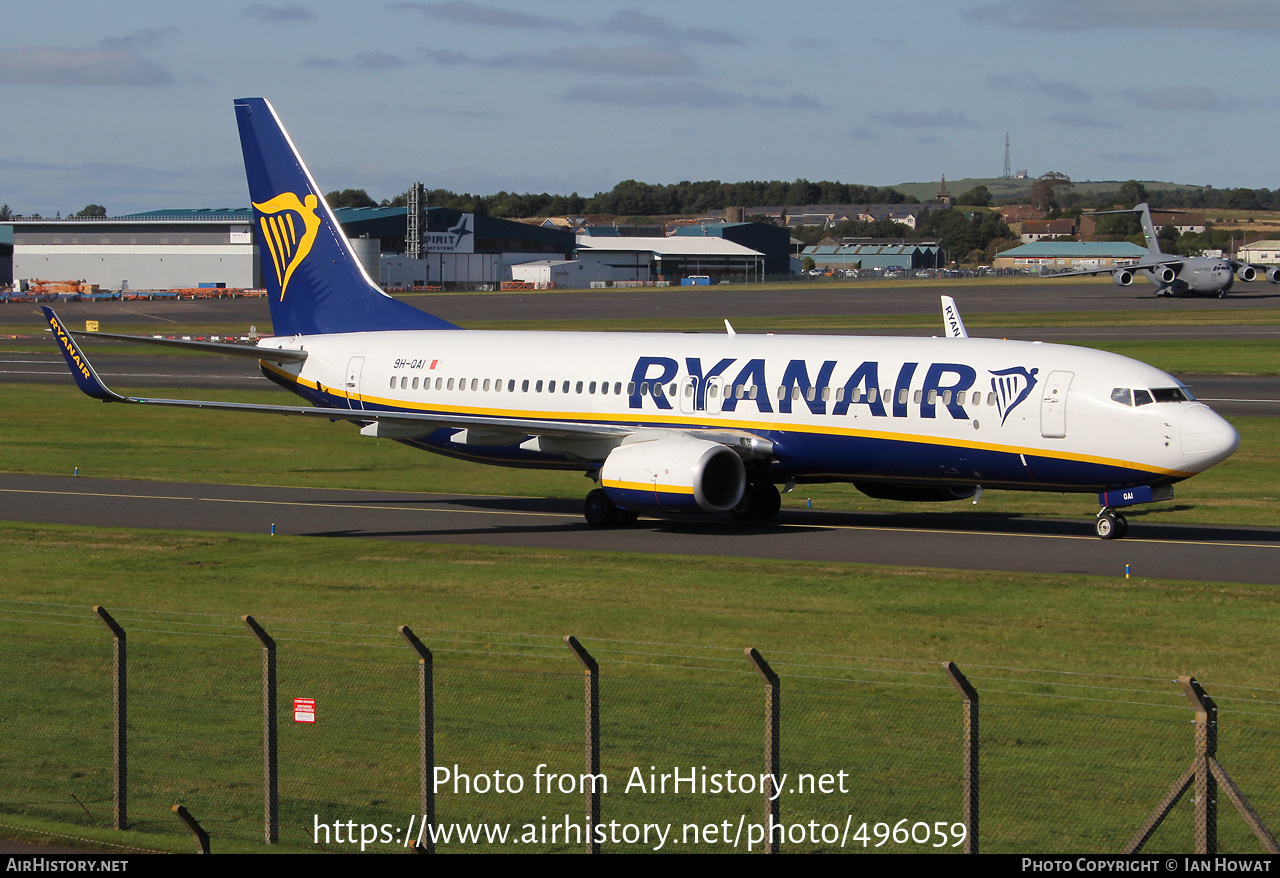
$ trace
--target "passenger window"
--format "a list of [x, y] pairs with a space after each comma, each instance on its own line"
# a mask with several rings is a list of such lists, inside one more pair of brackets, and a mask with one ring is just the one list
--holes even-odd
[[414, 377], [412, 381], [412, 386], [411, 384], [413, 390], [417, 390], [419, 387], [419, 377]]
[[388, 389], [395, 389], [396, 381], [396, 377], [392, 375], [390, 382], [390, 388]]
[[692, 398], [693, 394], [693, 384], [691, 383], [686, 386], [684, 395], [686, 399]]
[[996, 403], [996, 396], [997, 396], [995, 392], [989, 392], [987, 398], [987, 406], [994, 406]]
[[508, 381], [508, 392], [514, 392], [515, 388], [515, 381], [516, 380], [512, 379]]
[[564, 393], [568, 393], [570, 388], [570, 383], [567, 379], [563, 382], [562, 391]]
[[575, 388], [575, 392], [579, 394], [583, 392], [584, 385], [582, 381], [577, 381]]
[[488, 392], [490, 389], [490, 379], [485, 379], [482, 386], [483, 391]]
[[[635, 382], [628, 382], [627, 387], [627, 394], [632, 396], [635, 392]], [[615, 393], [617, 392], [615, 388]]]
[[472, 378], [471, 381], [471, 386], [470, 388], [472, 392], [477, 391], [479, 379]]
[[831, 396], [831, 389], [828, 387], [824, 387], [822, 390], [822, 400], [825, 402], [830, 400]]
[[927, 402], [932, 405], [932, 404], [936, 404], [938, 397], [937, 390], [929, 390], [927, 397]]
[[1135, 405], [1140, 406], [1153, 403], [1153, 399], [1149, 391], [1142, 389], [1134, 389], [1134, 395]]
[[752, 385], [749, 389], [749, 397], [752, 401], [757, 399], [758, 386]]
[[922, 392], [921, 390], [915, 390], [913, 397], [913, 403], [919, 404], [921, 400]]
[[437, 377], [435, 384], [435, 390], [441, 390], [442, 386], [443, 378]]
[[522, 392], [529, 392], [529, 380], [525, 378], [522, 382], [521, 388]]
[[543, 390], [544, 383], [541, 379], [536, 382], [536, 392], [541, 393]]
[[945, 390], [942, 395], [942, 400], [943, 404], [949, 406], [951, 403], [951, 390]]
[[[965, 402], [966, 395], [966, 391], [957, 391], [955, 399], [957, 404], [963, 406]], [[946, 394], [944, 394], [944, 404], [946, 401]]]
[[904, 405], [907, 403], [909, 390], [905, 389], [900, 390], [898, 396], [898, 403]]
[[448, 378], [447, 389], [450, 391], [454, 390], [455, 379], [451, 378], [449, 380]]
[[1129, 388], [1114, 388], [1111, 393], [1111, 399], [1116, 402], [1128, 406], [1133, 406], [1132, 393]]
[[717, 385], [713, 384], [708, 388], [708, 393], [711, 398], [717, 398], [719, 389]]
[[[877, 401], [878, 395], [877, 388], [868, 388], [866, 397], [868, 402], [873, 404]], [[855, 389], [855, 397], [854, 401], [856, 402], [859, 391]]]
[[549, 393], [553, 393], [556, 392], [556, 381], [552, 380], [547, 383]]
[[806, 401], [814, 401], [816, 393], [816, 387], [810, 387], [805, 394]]
[[589, 394], [596, 394], [597, 383], [594, 381], [590, 382], [588, 390]]

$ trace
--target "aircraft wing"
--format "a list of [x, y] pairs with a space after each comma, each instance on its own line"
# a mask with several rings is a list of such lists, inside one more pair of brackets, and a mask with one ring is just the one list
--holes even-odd
[[63, 326], [63, 331], [75, 336], [81, 336], [188, 349], [208, 353], [247, 357], [259, 360], [270, 360], [275, 362], [290, 361], [303, 362], [308, 356], [306, 351], [286, 349], [274, 349], [253, 345], [231, 342], [212, 342], [107, 333], [71, 330]]
[[1074, 270], [1062, 272], [1055, 272], [1042, 275], [1043, 277], [1058, 278], [1080, 276], [1096, 276], [1100, 274], [1113, 274], [1117, 271], [1125, 270], [1132, 271], [1148, 270], [1165, 266], [1181, 266], [1185, 260], [1177, 256], [1157, 261], [1148, 260], [1126, 265], [1119, 265], [1103, 268]]
[[[365, 425], [365, 433], [391, 438], [410, 438], [424, 435], [439, 427], [458, 428], [484, 434], [512, 437], [515, 442], [522, 437], [541, 437], [566, 441], [603, 440], [609, 448], [635, 433], [652, 432], [654, 428], [625, 424], [495, 417], [491, 416], [259, 404], [127, 396], [110, 389], [101, 378], [55, 312], [47, 306], [41, 307], [78, 386], [87, 395], [106, 402], [273, 414], [348, 421]], [[743, 431], [708, 428], [678, 428], [667, 432], [681, 432], [730, 446], [747, 456], [771, 454], [772, 444], [762, 437]], [[302, 354], [306, 352], [255, 349], [259, 360], [275, 360], [277, 353]]]

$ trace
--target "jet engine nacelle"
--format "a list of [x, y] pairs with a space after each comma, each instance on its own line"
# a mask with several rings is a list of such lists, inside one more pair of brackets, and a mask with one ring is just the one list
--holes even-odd
[[1115, 285], [1123, 287], [1131, 285], [1133, 281], [1133, 273], [1127, 270], [1118, 270], [1112, 274], [1112, 280]]
[[1280, 267], [1273, 267], [1266, 270], [1265, 276], [1268, 281], [1274, 284], [1276, 283], [1280, 283]]
[[747, 483], [744, 464], [739, 456], [725, 445], [687, 436], [637, 441], [620, 445], [609, 454], [601, 469], [601, 485], [611, 501], [623, 508], [634, 511], [687, 512], [725, 512], [736, 506], [742, 499]]
[[952, 486], [926, 487], [898, 484], [870, 482], [855, 482], [854, 487], [866, 496], [876, 499], [915, 502], [936, 502], [962, 500], [973, 497], [976, 492], [976, 486]]
[[1175, 269], [1171, 266], [1158, 266], [1153, 271], [1153, 275], [1156, 280], [1162, 284], [1170, 284], [1176, 279], [1177, 273]]
[[1242, 265], [1237, 272], [1237, 278], [1243, 282], [1253, 282], [1257, 277], [1257, 271], [1253, 266], [1247, 265]]

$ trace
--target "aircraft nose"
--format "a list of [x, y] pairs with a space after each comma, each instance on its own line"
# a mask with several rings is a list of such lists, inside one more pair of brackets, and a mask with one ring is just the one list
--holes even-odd
[[1184, 460], [1187, 469], [1198, 472], [1205, 470], [1226, 459], [1239, 447], [1239, 435], [1232, 425], [1207, 406], [1198, 403], [1189, 408], [1183, 415], [1180, 428], [1181, 441]]

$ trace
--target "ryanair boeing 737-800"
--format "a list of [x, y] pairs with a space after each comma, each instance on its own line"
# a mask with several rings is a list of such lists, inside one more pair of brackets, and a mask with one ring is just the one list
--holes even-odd
[[250, 346], [172, 342], [253, 357], [269, 379], [303, 398], [309, 406], [259, 405], [121, 396], [105, 386], [54, 311], [45, 312], [76, 380], [86, 394], [106, 401], [309, 416], [355, 422], [365, 436], [390, 438], [426, 450], [489, 464], [580, 470], [598, 485], [586, 496], [585, 517], [593, 527], [624, 523], [642, 513], [726, 513], [736, 518], [770, 519], [779, 511], [779, 485], [847, 481], [874, 498], [955, 501], [989, 489], [1098, 493], [1098, 536], [1122, 537], [1127, 526], [1117, 508], [1172, 497], [1172, 485], [1226, 459], [1239, 445], [1236, 431], [1169, 374], [1122, 356], [1074, 346], [969, 338], [952, 302], [945, 300], [946, 338], [903, 338], [759, 335], [726, 334], [466, 331], [384, 294], [368, 277], [270, 104], [255, 97], [234, 102], [275, 334]]

